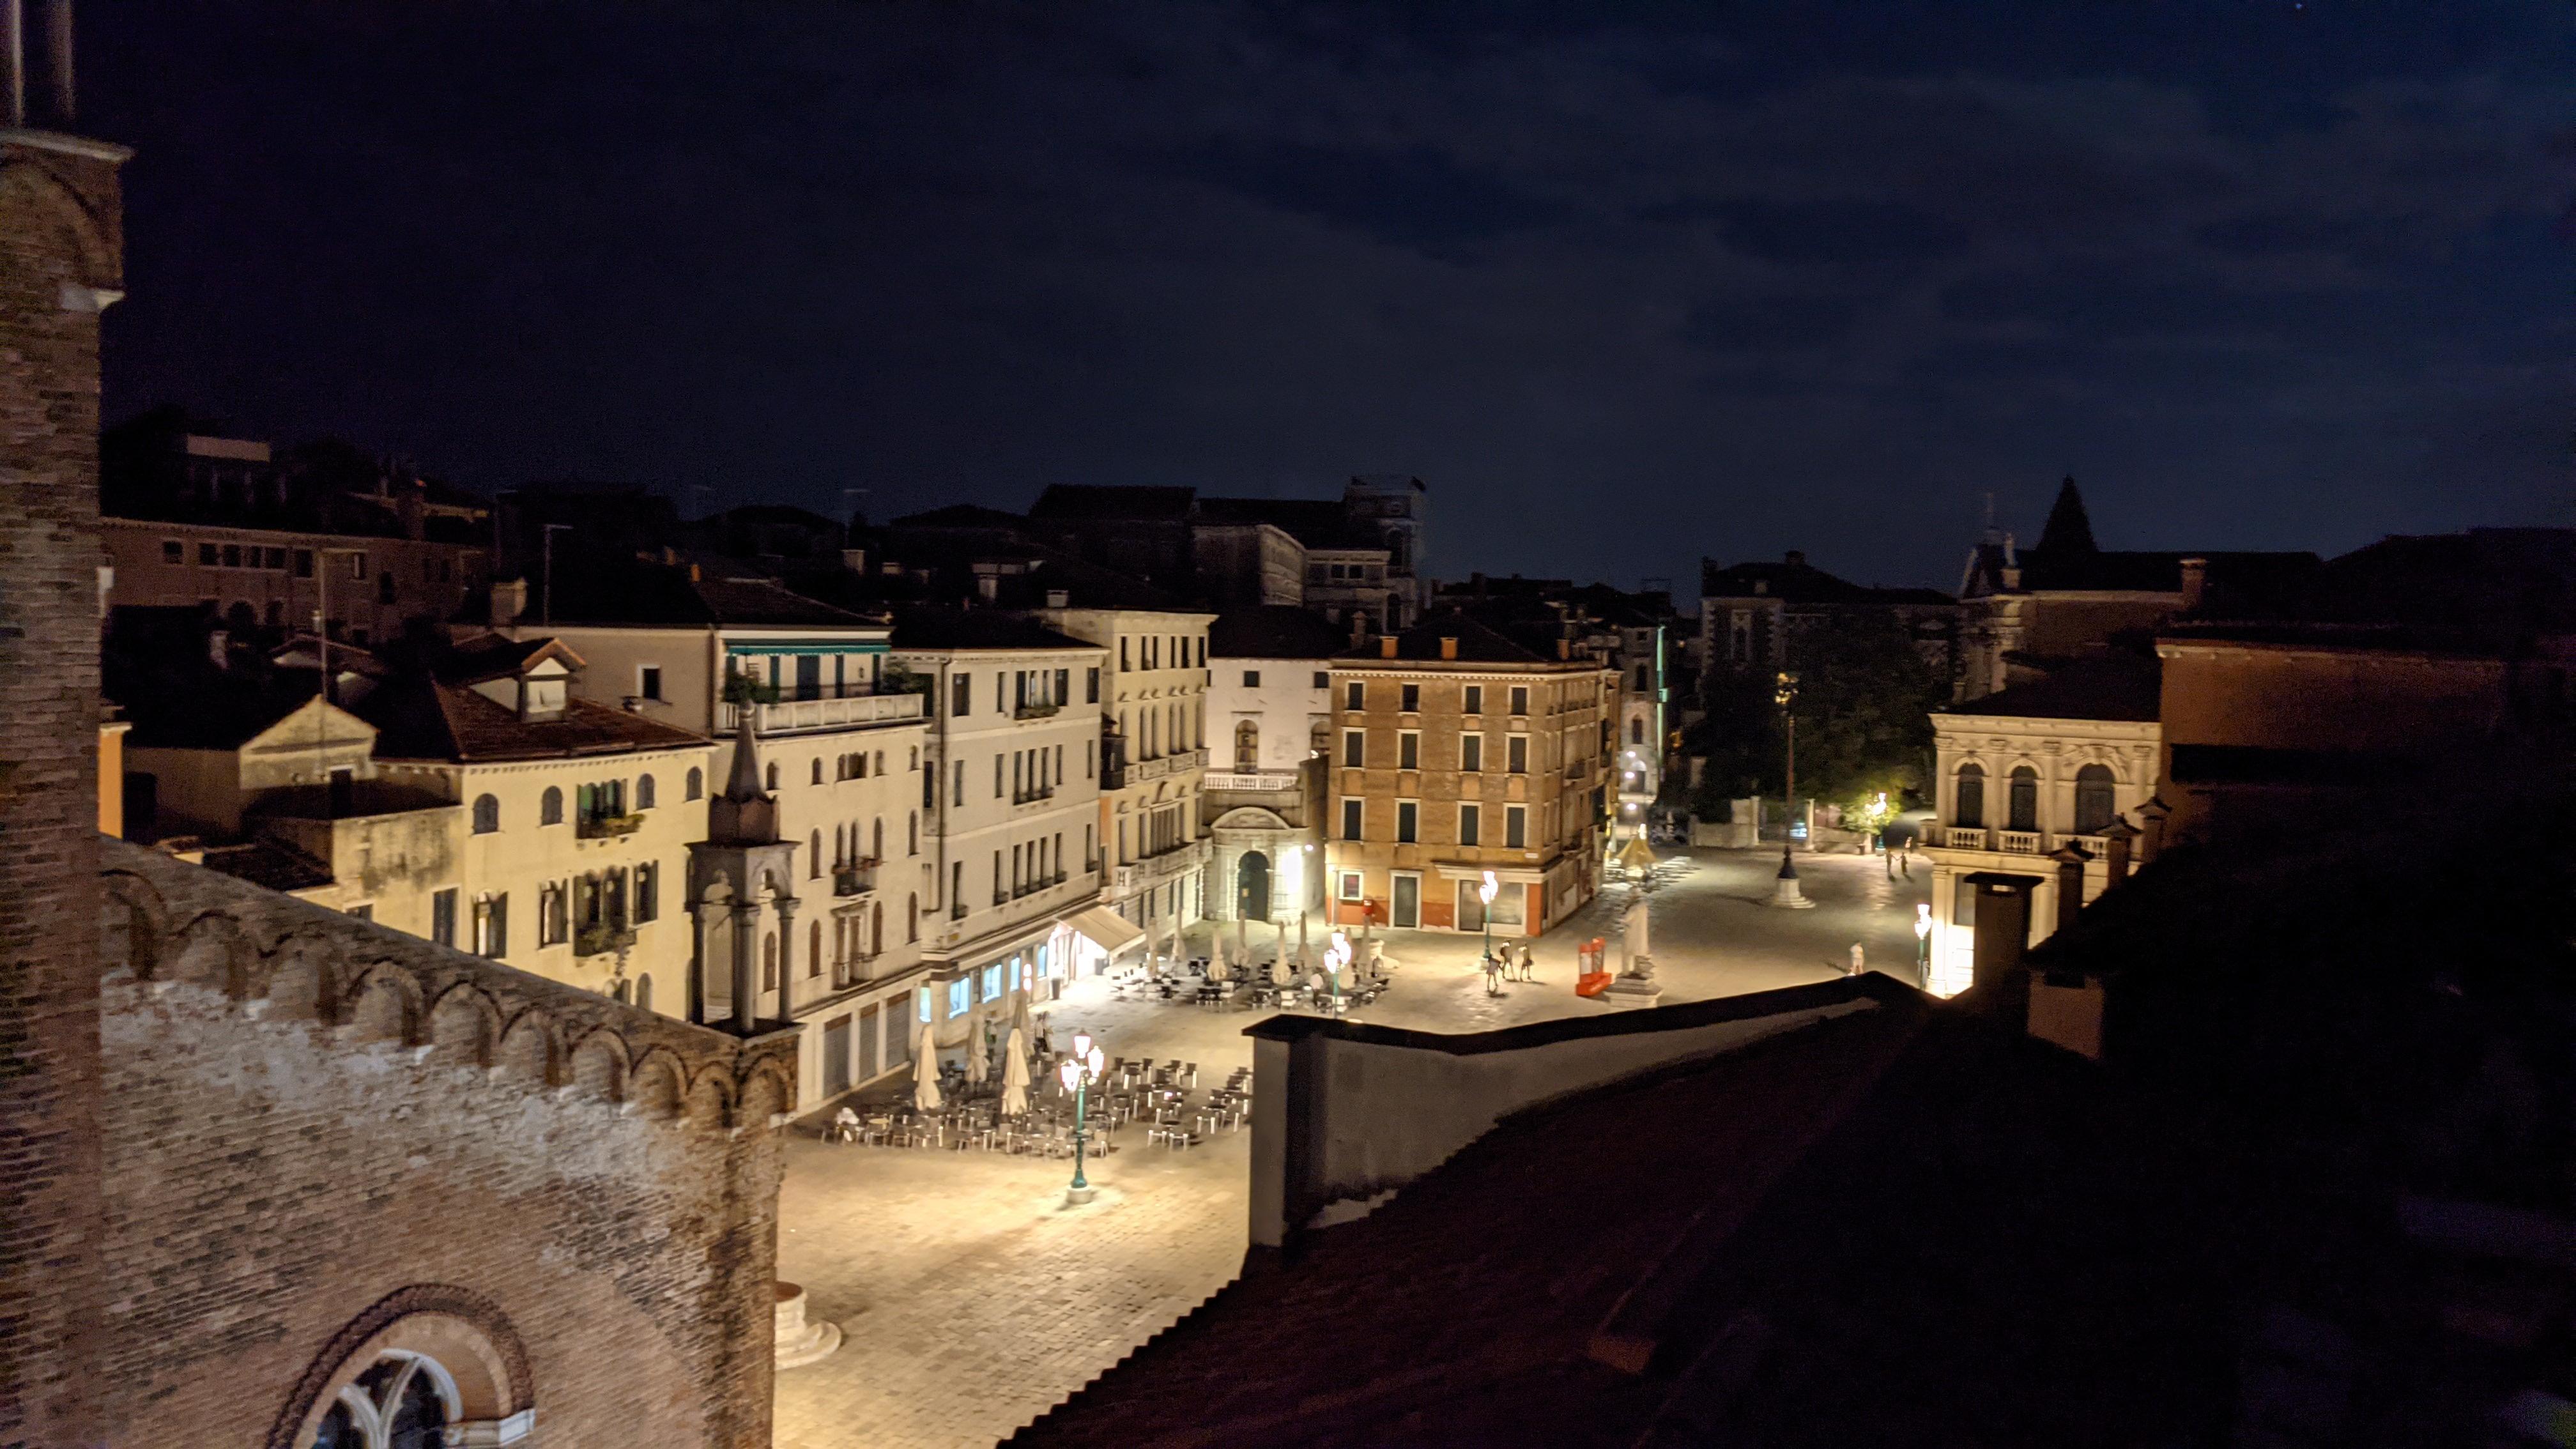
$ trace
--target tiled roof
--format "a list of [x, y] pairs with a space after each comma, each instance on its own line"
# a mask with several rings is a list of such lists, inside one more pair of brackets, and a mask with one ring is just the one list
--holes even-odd
[[206, 868], [235, 877], [270, 890], [283, 892], [317, 888], [332, 884], [334, 878], [328, 868], [288, 848], [266, 841], [208, 848], [201, 859]]
[[[1526, 664], [1556, 664], [1565, 663], [1521, 645], [1506, 634], [1455, 608], [1434, 611], [1397, 636], [1396, 661], [1435, 662], [1444, 660], [1443, 640], [1456, 639], [1455, 662]], [[1357, 647], [1346, 646], [1332, 656], [1338, 660], [1360, 662], [1385, 658], [1380, 635], [1365, 638]]]
[[514, 711], [461, 684], [444, 682], [415, 674], [376, 690], [351, 711], [378, 728], [376, 755], [379, 759], [430, 760], [461, 764], [599, 756], [708, 745], [704, 737], [580, 698], [569, 699], [561, 719], [524, 722]]
[[1187, 487], [1088, 485], [1057, 484], [1046, 487], [1028, 514], [1031, 519], [1180, 519], [1190, 515], [1195, 490]]
[[1326, 659], [1351, 647], [1348, 633], [1307, 609], [1286, 605], [1266, 605], [1235, 609], [1222, 614], [1208, 628], [1208, 651], [1211, 658], [1294, 659]]
[[2107, 651], [2059, 663], [2038, 679], [2016, 684], [1976, 700], [1946, 706], [1947, 714], [2022, 718], [2115, 721], [2152, 721], [2160, 718], [2161, 664], [2155, 656]]
[[1012, 650], [1043, 649], [1099, 649], [1097, 645], [1082, 641], [1009, 611], [917, 605], [895, 609], [892, 648], [899, 651], [973, 649]]

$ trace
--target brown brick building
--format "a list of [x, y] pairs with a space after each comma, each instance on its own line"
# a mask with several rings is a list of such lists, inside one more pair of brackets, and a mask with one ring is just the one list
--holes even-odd
[[[188, 1442], [287, 1449], [352, 1444], [759, 1446], [770, 1436], [778, 1145], [766, 1128], [792, 1098], [793, 1029], [722, 1032], [665, 1019], [99, 836], [98, 314], [120, 287], [118, 148], [36, 128], [14, 107], [0, 116], [0, 901], [0, 1444], [58, 1446]], [[69, 119], [68, 28], [0, 37], [0, 55], [36, 50], [44, 118]]]
[[1332, 660], [1326, 846], [1333, 921], [1356, 926], [1364, 917], [1391, 926], [1483, 931], [1487, 920], [1477, 890], [1489, 870], [1500, 888], [1491, 913], [1496, 935], [1537, 934], [1589, 900], [1596, 890], [1608, 798], [1605, 765], [1617, 708], [1618, 673], [1558, 642], [1553, 657], [1454, 610], [1433, 613], [1410, 631], [1366, 640]]

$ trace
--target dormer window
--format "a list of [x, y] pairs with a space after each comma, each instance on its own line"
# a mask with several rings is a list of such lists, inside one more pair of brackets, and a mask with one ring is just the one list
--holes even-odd
[[523, 677], [520, 681], [520, 717], [525, 722], [559, 721], [565, 714], [567, 691], [566, 679], [558, 675], [549, 678]]

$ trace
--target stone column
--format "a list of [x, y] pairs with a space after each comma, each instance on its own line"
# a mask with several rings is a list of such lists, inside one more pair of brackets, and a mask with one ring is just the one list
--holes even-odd
[[736, 900], [730, 908], [734, 931], [734, 947], [732, 967], [734, 1027], [741, 1034], [747, 1036], [755, 1032], [759, 1018], [759, 996], [757, 969], [760, 907], [756, 900]]
[[775, 904], [779, 920], [780, 954], [779, 1019], [793, 1020], [794, 915], [798, 903], [792, 895], [781, 895]]

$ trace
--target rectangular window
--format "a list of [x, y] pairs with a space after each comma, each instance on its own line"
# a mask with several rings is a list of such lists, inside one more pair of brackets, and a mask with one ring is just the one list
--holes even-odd
[[217, 566], [220, 559], [220, 549], [214, 543], [200, 543], [198, 547], [198, 562], [200, 566]]
[[1398, 843], [1417, 843], [1419, 806], [1417, 801], [1397, 801], [1396, 822], [1396, 839]]
[[1530, 690], [1525, 686], [1512, 686], [1509, 691], [1510, 713], [1514, 716], [1526, 716], [1528, 712]]
[[1346, 684], [1346, 709], [1352, 711], [1363, 710], [1365, 702], [1365, 687], [1362, 681], [1351, 681]]
[[662, 671], [660, 666], [639, 666], [639, 695], [643, 700], [662, 701]]
[[993, 793], [996, 798], [1002, 797], [1004, 790], [1004, 756], [997, 753], [994, 758], [994, 784]]
[[1130, 672], [1132, 668], [1130, 636], [1121, 635], [1119, 639], [1119, 672]]
[[369, 556], [363, 552], [354, 552], [348, 556], [351, 566], [350, 577], [357, 579], [365, 579], [368, 575]]
[[1100, 669], [1095, 666], [1086, 669], [1086, 703], [1097, 704], [1100, 700]]
[[1528, 736], [1515, 734], [1507, 738], [1507, 771], [1513, 774], [1527, 774]]
[[658, 863], [646, 862], [635, 867], [634, 888], [634, 921], [644, 923], [656, 920], [658, 916]]
[[1338, 894], [1342, 901], [1357, 901], [1363, 898], [1363, 878], [1360, 871], [1342, 871], [1337, 873], [1339, 879]]
[[1319, 690], [1325, 690], [1329, 688], [1329, 673], [1325, 671], [1315, 671], [1312, 677], [1312, 688]]
[[283, 548], [266, 548], [263, 555], [263, 568], [282, 571], [287, 568], [287, 551]]
[[397, 602], [397, 586], [396, 575], [388, 571], [379, 574], [379, 598], [382, 603], [390, 604]]
[[292, 555], [294, 576], [301, 578], [312, 578], [314, 571], [314, 553], [308, 549], [294, 549]]
[[1250, 688], [1257, 688], [1260, 684], [1260, 672], [1256, 670], [1244, 670], [1242, 678], [1243, 687]]
[[185, 551], [183, 543], [178, 540], [165, 540], [162, 545], [163, 563], [171, 565], [185, 565]]
[[1505, 847], [1516, 849], [1526, 847], [1526, 807], [1519, 805], [1506, 805], [1506, 832]]
[[222, 566], [228, 568], [238, 568], [241, 564], [241, 547], [233, 544], [222, 545], [220, 554]]
[[1095, 763], [1098, 741], [1087, 739], [1085, 749], [1085, 779], [1093, 778], [1095, 771]]
[[1482, 769], [1482, 734], [1470, 733], [1461, 736], [1460, 770], [1465, 773], [1479, 773]]
[[1473, 804], [1462, 804], [1459, 808], [1458, 845], [1472, 847], [1480, 844], [1480, 806]]
[[1407, 683], [1400, 686], [1400, 711], [1414, 714], [1420, 710], [1420, 688], [1418, 684]]
[[1398, 769], [1415, 770], [1420, 769], [1419, 753], [1420, 731], [1399, 731], [1399, 750]]
[[954, 1017], [967, 1014], [971, 1008], [971, 983], [964, 978], [948, 984], [947, 1016]]
[[952, 717], [965, 717], [971, 712], [971, 675], [961, 672], [952, 677], [951, 712]]
[[1344, 730], [1343, 739], [1342, 764], [1348, 768], [1363, 767], [1365, 750], [1365, 730]]
[[966, 783], [966, 763], [962, 760], [955, 763], [953, 798], [952, 803], [957, 806], [961, 806], [965, 803]]
[[508, 948], [507, 907], [507, 893], [494, 895], [476, 904], [474, 926], [476, 951], [487, 958], [497, 960], [506, 956]]
[[435, 892], [432, 901], [431, 938], [435, 944], [452, 948], [456, 943], [458, 891], [452, 887]]
[[989, 1001], [998, 999], [1002, 993], [1002, 972], [999, 963], [982, 968], [982, 999]]
[[1951, 923], [1954, 927], [1973, 930], [1975, 922], [1975, 905], [1978, 886], [1964, 879], [1957, 882]]
[[1464, 686], [1463, 697], [1463, 713], [1470, 715], [1479, 715], [1483, 713], [1483, 686], [1474, 684]]
[[933, 1000], [931, 988], [926, 986], [919, 989], [917, 996], [917, 1017], [920, 1024], [927, 1024], [933, 1021]]
[[1047, 702], [1060, 706], [1068, 700], [1069, 669], [1058, 669], [1053, 672], [1052, 681], [1052, 691]]
[[1205, 669], [1207, 661], [1207, 641], [1205, 636], [1199, 636], [1196, 641], [1197, 667]]
[[1341, 838], [1354, 841], [1362, 839], [1362, 826], [1364, 802], [1357, 798], [1344, 798], [1341, 807]]

